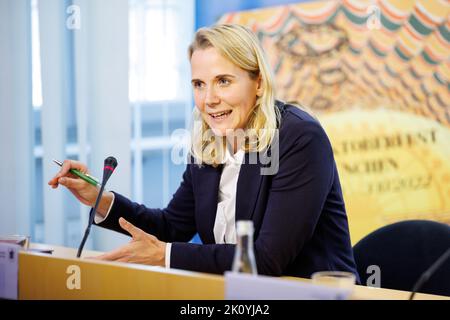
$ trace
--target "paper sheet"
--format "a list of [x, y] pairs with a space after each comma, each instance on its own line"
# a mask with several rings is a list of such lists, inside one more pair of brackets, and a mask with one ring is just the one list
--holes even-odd
[[234, 300], [343, 300], [348, 298], [351, 293], [351, 289], [346, 289], [330, 287], [321, 285], [317, 285], [306, 282], [297, 281], [265, 276], [253, 276], [249, 274], [225, 272], [225, 299]]

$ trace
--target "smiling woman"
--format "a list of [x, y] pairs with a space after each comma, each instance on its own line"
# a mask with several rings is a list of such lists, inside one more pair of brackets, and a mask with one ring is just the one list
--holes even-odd
[[[255, 130], [258, 143], [254, 151], [258, 152], [267, 149], [273, 139], [279, 116], [278, 108], [274, 108], [274, 89], [273, 77], [267, 64], [262, 51], [254, 34], [245, 27], [237, 25], [229, 26], [223, 24], [220, 28], [203, 28], [197, 32], [195, 38], [188, 51], [191, 63], [192, 81], [195, 103], [197, 108], [194, 112], [194, 119], [203, 121], [194, 122], [194, 142], [192, 146], [193, 155], [205, 162], [214, 165], [221, 163], [221, 152], [214, 152], [214, 148], [207, 148], [207, 144], [215, 142], [215, 136], [227, 137], [234, 134], [236, 129]], [[213, 138], [209, 141], [205, 141], [203, 131], [211, 128], [215, 135], [205, 135]], [[250, 148], [247, 142], [244, 148], [248, 152]], [[232, 144], [234, 154], [238, 147]], [[211, 150], [211, 154], [207, 154], [204, 150]]]
[[250, 77], [249, 73], [235, 65], [221, 55], [217, 49], [211, 47], [203, 50], [196, 50], [191, 57], [191, 61], [195, 103], [203, 118], [210, 127], [215, 130], [215, 134], [226, 135], [226, 130], [241, 129], [245, 128], [250, 114], [254, 109], [257, 96], [261, 94], [261, 82], [260, 78], [254, 79]]
[[[231, 269], [236, 243], [236, 220], [252, 220], [254, 227], [254, 249], [258, 273], [275, 276], [286, 275], [306, 277], [317, 271], [332, 270], [352, 272], [358, 278], [352, 252], [344, 203], [331, 145], [322, 127], [312, 116], [297, 107], [274, 100], [273, 79], [256, 36], [247, 28], [237, 25], [217, 25], [210, 28], [199, 29], [189, 49], [195, 105], [190, 157], [179, 188], [166, 208], [151, 209], [134, 202], [115, 192], [107, 192], [103, 195], [95, 221], [100, 226], [133, 236], [132, 242], [97, 258], [108, 260], [156, 265], [212, 273], [222, 273]], [[82, 163], [66, 160], [60, 172], [48, 183], [55, 188], [62, 183], [82, 202], [91, 205], [96, 198], [97, 189], [82, 180], [70, 175], [69, 170], [74, 168], [86, 173], [89, 169]], [[203, 244], [187, 243], [198, 232]], [[264, 170], [270, 165], [277, 169], [269, 172]]]

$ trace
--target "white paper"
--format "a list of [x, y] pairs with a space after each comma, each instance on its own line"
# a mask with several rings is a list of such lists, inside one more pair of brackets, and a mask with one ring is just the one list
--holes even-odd
[[254, 276], [250, 274], [225, 272], [225, 299], [234, 300], [343, 300], [348, 298], [351, 293], [351, 289], [344, 289], [312, 284], [312, 283], [305, 282], [258, 275]]
[[15, 244], [4, 243], [0, 243], [0, 298], [7, 299], [18, 299], [18, 255], [20, 250], [20, 246]]

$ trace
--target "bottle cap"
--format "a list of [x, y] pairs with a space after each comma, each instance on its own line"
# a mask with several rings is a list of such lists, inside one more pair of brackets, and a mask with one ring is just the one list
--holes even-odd
[[240, 220], [238, 221], [237, 222], [237, 235], [246, 235], [254, 232], [253, 221], [251, 220]]

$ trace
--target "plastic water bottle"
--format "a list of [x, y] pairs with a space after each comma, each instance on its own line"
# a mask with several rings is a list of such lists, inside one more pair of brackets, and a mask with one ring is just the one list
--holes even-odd
[[254, 253], [254, 249], [253, 236], [254, 230], [253, 221], [249, 220], [241, 220], [237, 222], [237, 242], [232, 268], [232, 272], [249, 273], [257, 276], [257, 270], [255, 257]]

